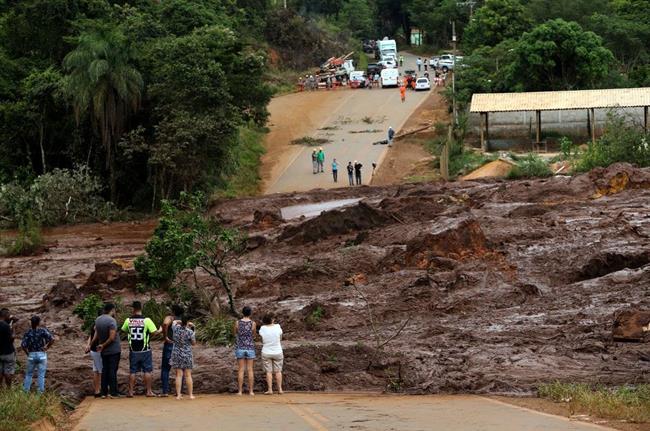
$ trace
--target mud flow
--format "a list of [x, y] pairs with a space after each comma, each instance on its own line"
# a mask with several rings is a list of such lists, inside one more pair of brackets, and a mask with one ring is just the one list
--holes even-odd
[[[648, 325], [650, 305], [650, 170], [620, 164], [579, 176], [515, 182], [475, 181], [345, 189], [274, 195], [216, 203], [211, 213], [228, 225], [243, 228], [251, 235], [250, 250], [231, 270], [239, 305], [252, 305], [258, 318], [268, 310], [276, 313], [285, 333], [285, 383], [290, 390], [382, 390], [411, 393], [530, 393], [538, 382], [557, 380], [609, 384], [650, 382], [650, 353], [641, 326]], [[121, 296], [126, 302], [136, 296], [137, 278], [128, 263], [141, 252], [155, 222], [129, 224], [91, 225], [55, 229], [47, 233], [48, 250], [39, 256], [3, 260], [0, 264], [0, 302], [21, 317], [18, 333], [24, 331], [30, 313], [41, 312], [60, 339], [49, 356], [48, 384], [76, 396], [90, 392], [90, 359], [82, 354], [86, 337], [72, 311], [74, 302], [93, 291], [107, 299]], [[227, 347], [211, 348], [200, 346], [195, 349], [195, 384], [198, 392], [234, 391], [234, 353]], [[160, 343], [155, 343], [154, 362], [160, 364]], [[119, 377], [125, 382], [127, 367], [123, 359]], [[261, 364], [257, 364], [259, 389], [263, 388]]]

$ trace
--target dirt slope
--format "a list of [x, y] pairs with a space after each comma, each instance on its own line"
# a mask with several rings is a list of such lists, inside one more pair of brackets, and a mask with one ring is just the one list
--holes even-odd
[[[527, 393], [540, 381], [559, 380], [609, 383], [650, 382], [648, 344], [618, 343], [611, 339], [613, 316], [619, 310], [631, 307], [650, 309], [650, 170], [617, 165], [585, 175], [513, 182], [494, 181], [371, 187], [277, 195], [221, 202], [212, 211], [226, 223], [246, 229], [252, 237], [265, 238], [232, 269], [240, 305], [251, 304], [258, 318], [266, 311], [275, 311], [285, 331], [286, 383], [291, 390], [339, 390], [384, 389], [414, 393], [459, 392], [482, 393]], [[49, 251], [40, 256], [0, 261], [0, 306], [7, 305], [23, 318], [23, 330], [29, 313], [39, 310], [42, 297], [59, 279], [70, 279], [78, 286], [83, 284], [97, 261], [132, 257], [140, 252], [152, 224], [88, 225], [51, 231]], [[89, 361], [81, 352], [84, 336], [69, 306], [51, 307], [44, 311], [46, 322], [61, 338], [50, 355], [49, 384], [72, 393], [88, 392]], [[234, 391], [234, 365], [230, 348], [196, 348], [198, 392]], [[362, 202], [312, 218], [284, 222], [273, 216], [283, 206], [359, 197]], [[100, 292], [108, 299], [120, 296], [127, 300], [138, 294], [117, 287]], [[377, 353], [373, 326], [384, 342], [405, 324], [403, 332]], [[369, 301], [373, 319], [372, 325], [365, 299]], [[156, 345], [155, 362], [161, 355]], [[127, 371], [123, 361], [121, 379]]]

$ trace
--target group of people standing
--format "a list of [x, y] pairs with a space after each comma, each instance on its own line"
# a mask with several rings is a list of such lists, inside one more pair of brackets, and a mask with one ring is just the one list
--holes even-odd
[[[37, 392], [42, 393], [45, 389], [45, 381], [47, 366], [47, 352], [54, 342], [54, 337], [46, 328], [41, 325], [41, 318], [35, 314], [30, 320], [30, 329], [26, 331], [22, 338], [20, 346], [27, 358], [23, 388], [26, 392], [31, 390], [34, 372], [37, 376]], [[0, 387], [3, 381], [7, 387], [11, 386], [16, 369], [16, 350], [14, 345], [15, 335], [14, 324], [18, 321], [10, 313], [8, 309], [4, 308], [0, 310]]]
[[[193, 347], [196, 343], [195, 327], [181, 306], [173, 306], [171, 315], [166, 316], [160, 328], [148, 317], [144, 316], [141, 302], [135, 300], [132, 305], [133, 312], [119, 328], [116, 319], [116, 306], [111, 303], [106, 303], [90, 331], [85, 352], [90, 354], [92, 364], [94, 393], [96, 398], [117, 398], [124, 395], [119, 392], [117, 375], [122, 351], [119, 330], [127, 334], [129, 349], [129, 377], [127, 398], [133, 398], [137, 374], [142, 373], [146, 397], [170, 396], [170, 371], [175, 369], [175, 390], [177, 400], [182, 398], [182, 386], [186, 385], [188, 397], [194, 400], [192, 372], [194, 366]], [[248, 393], [254, 396], [254, 374], [253, 365], [256, 358], [255, 339], [259, 337], [262, 341], [261, 357], [266, 374], [267, 388], [266, 394], [273, 394], [273, 377], [275, 377], [277, 392], [282, 394], [282, 371], [284, 359], [281, 342], [283, 333], [273, 314], [264, 315], [260, 328], [252, 319], [252, 308], [243, 307], [242, 318], [234, 322], [232, 330], [235, 337], [235, 356], [238, 367], [238, 395], [243, 394], [244, 374], [248, 373]], [[34, 374], [37, 378], [37, 392], [45, 392], [45, 379], [47, 367], [47, 352], [56, 339], [42, 324], [40, 316], [32, 316], [30, 329], [25, 332], [20, 345], [27, 357], [23, 387], [25, 391], [30, 391]], [[15, 327], [16, 318], [12, 317], [7, 309], [0, 310], [0, 387], [3, 382], [10, 387], [16, 370]], [[151, 340], [154, 335], [161, 335], [163, 339], [162, 351], [161, 376], [162, 393], [158, 395], [152, 389], [153, 362]]]
[[[142, 373], [146, 397], [157, 397], [152, 388], [153, 361], [150, 341], [152, 336], [160, 334], [163, 338], [161, 373], [162, 396], [167, 397], [171, 394], [169, 381], [171, 370], [175, 369], [175, 391], [177, 399], [183, 399], [182, 388], [184, 383], [189, 399], [194, 399], [192, 371], [194, 367], [193, 347], [196, 343], [195, 326], [179, 306], [173, 306], [171, 315], [166, 316], [160, 328], [149, 318], [142, 315], [142, 305], [138, 300], [132, 303], [133, 314], [125, 320], [120, 329], [127, 334], [129, 346], [129, 381], [127, 398], [133, 397], [137, 374]], [[115, 304], [106, 303], [91, 332], [86, 350], [91, 355], [94, 375], [95, 397], [108, 398], [120, 397], [117, 375], [121, 353], [121, 346], [115, 314]], [[238, 367], [238, 394], [242, 395], [245, 372], [248, 372], [249, 393], [254, 396], [253, 387], [254, 380], [253, 363], [256, 357], [254, 338], [258, 332], [256, 323], [251, 320], [252, 311], [250, 307], [243, 307], [243, 318], [234, 323], [233, 330], [236, 340], [235, 351]], [[282, 331], [279, 325], [275, 324], [274, 315], [266, 315], [259, 333], [263, 342], [262, 357], [267, 375], [268, 389], [266, 393], [272, 394], [272, 373], [276, 376], [278, 392], [282, 394], [282, 371], [283, 359], [281, 343]]]

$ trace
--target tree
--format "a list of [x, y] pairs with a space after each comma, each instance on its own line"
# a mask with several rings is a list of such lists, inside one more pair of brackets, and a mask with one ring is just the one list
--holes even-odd
[[347, 0], [343, 5], [340, 15], [340, 21], [343, 28], [352, 33], [353, 36], [360, 39], [366, 38], [370, 38], [375, 35], [376, 31], [374, 30], [373, 13], [371, 6], [367, 0]]
[[569, 1], [563, 0], [526, 0], [527, 7], [536, 23], [540, 24], [550, 20], [560, 18], [566, 21], [575, 21], [582, 25], [587, 25], [591, 16], [595, 13], [609, 14], [610, 6], [615, 2], [608, 0], [573, 0]]
[[126, 38], [118, 28], [113, 27], [82, 34], [79, 38], [77, 47], [64, 58], [64, 67], [69, 73], [65, 79], [64, 91], [72, 100], [78, 122], [84, 112], [89, 112], [99, 130], [105, 153], [105, 164], [109, 172], [111, 201], [116, 202], [117, 198], [115, 155], [116, 144], [124, 132], [128, 116], [139, 108], [143, 83], [142, 74], [131, 65], [133, 54]]
[[515, 49], [515, 59], [510, 75], [513, 84], [513, 89], [530, 90], [564, 90], [598, 88], [607, 85], [606, 79], [614, 62], [613, 53], [603, 46], [601, 37], [592, 32], [583, 30], [579, 24], [566, 22], [560, 18], [535, 27], [531, 32], [523, 34]]
[[532, 24], [532, 20], [528, 17], [527, 12], [523, 5], [517, 0], [487, 0], [482, 8], [478, 9], [465, 29], [464, 36], [464, 45], [471, 50], [481, 46], [494, 46], [506, 39], [518, 39], [523, 33], [531, 28]]
[[459, 40], [463, 40], [463, 31], [468, 19], [468, 14], [460, 4], [455, 0], [410, 0], [404, 3], [405, 13], [407, 13], [409, 22], [425, 32], [425, 42], [441, 48], [449, 48], [452, 37], [452, 30], [451, 21], [455, 22], [457, 36]]

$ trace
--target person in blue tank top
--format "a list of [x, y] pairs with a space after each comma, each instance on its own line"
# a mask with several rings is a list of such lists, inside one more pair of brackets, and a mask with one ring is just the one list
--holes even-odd
[[233, 331], [236, 339], [235, 354], [238, 365], [238, 396], [243, 394], [244, 373], [247, 372], [248, 378], [248, 385], [249, 395], [254, 396], [254, 378], [253, 365], [256, 357], [253, 337], [256, 332], [256, 323], [251, 320], [252, 310], [249, 306], [245, 306], [242, 311], [243, 318], [234, 323]]

